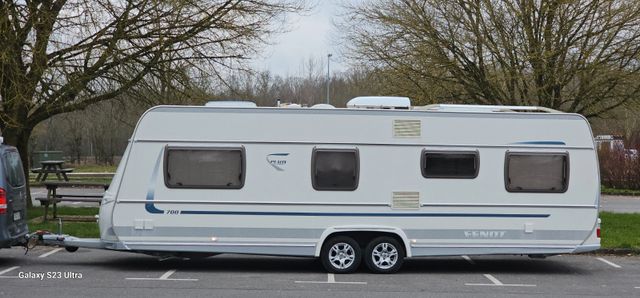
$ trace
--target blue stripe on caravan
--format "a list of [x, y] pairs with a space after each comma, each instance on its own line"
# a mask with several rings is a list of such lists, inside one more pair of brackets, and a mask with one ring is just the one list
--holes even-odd
[[154, 214], [163, 214], [165, 211], [156, 208], [153, 202], [154, 198], [155, 188], [155, 182], [156, 182], [163, 151], [161, 150], [157, 159], [151, 176], [147, 194], [146, 195], [146, 200], [150, 202], [145, 203], [145, 208], [147, 212]]
[[521, 142], [517, 142], [511, 144], [532, 145], [566, 145], [566, 143], [562, 141], [525, 141]]
[[499, 217], [522, 218], [545, 218], [550, 216], [550, 214], [512, 214], [490, 213], [399, 213], [340, 213], [318, 212], [277, 212], [237, 211], [216, 211], [194, 210], [184, 210], [179, 212], [180, 214], [203, 215], [247, 215], [270, 216], [323, 216], [346, 217]]

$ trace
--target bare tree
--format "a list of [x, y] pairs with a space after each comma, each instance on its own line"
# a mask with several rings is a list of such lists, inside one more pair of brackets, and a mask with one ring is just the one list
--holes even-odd
[[452, 101], [489, 104], [540, 105], [566, 111], [581, 113], [588, 117], [596, 117], [638, 98], [640, 94], [640, 2], [633, 0], [579, 0], [571, 1], [549, 0], [387, 0], [350, 5], [346, 21], [341, 27], [347, 31], [346, 38], [350, 46], [350, 54], [364, 63], [384, 69], [393, 76], [422, 91], [417, 94], [437, 94], [435, 99], [420, 97], [422, 101]]
[[235, 68], [241, 65], [238, 60], [255, 53], [269, 35], [280, 30], [286, 13], [300, 11], [306, 7], [302, 0], [274, 0], [270, 1], [234, 0], [183, 0], [171, 1], [149, 0], [35, 0], [13, 1], [0, 1], [0, 127], [7, 143], [17, 146], [26, 162], [29, 137], [34, 127], [42, 121], [54, 115], [81, 109], [98, 102], [113, 98], [124, 93], [146, 78], [157, 77], [174, 68], [167, 66], [177, 63], [186, 64], [198, 71], [217, 76], [222, 68]]

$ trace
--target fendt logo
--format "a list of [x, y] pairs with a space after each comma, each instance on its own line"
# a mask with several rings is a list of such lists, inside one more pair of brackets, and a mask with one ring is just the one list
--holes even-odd
[[486, 238], [490, 239], [499, 238], [503, 238], [506, 232], [507, 231], [501, 231], [481, 230], [476, 230], [472, 231], [464, 231], [465, 237], [468, 238]]
[[287, 164], [287, 158], [289, 154], [290, 153], [273, 153], [266, 156], [266, 159], [269, 164], [277, 170], [280, 171], [284, 171]]

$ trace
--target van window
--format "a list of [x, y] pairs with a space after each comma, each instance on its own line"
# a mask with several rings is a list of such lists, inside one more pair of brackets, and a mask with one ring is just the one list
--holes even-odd
[[507, 191], [512, 192], [544, 192], [561, 193], [566, 192], [568, 185], [569, 177], [568, 168], [569, 159], [568, 154], [558, 153], [508, 153], [506, 154], [505, 175], [505, 182]]
[[359, 168], [358, 151], [355, 149], [314, 149], [312, 156], [312, 184], [315, 190], [334, 190], [343, 191], [354, 190], [358, 187], [359, 173]]
[[245, 158], [243, 148], [167, 148], [165, 155], [165, 173], [164, 177], [166, 186], [170, 188], [207, 188], [230, 189], [239, 189], [243, 187], [244, 183], [244, 162]]
[[465, 152], [425, 151], [422, 154], [422, 158], [421, 162], [422, 166], [422, 173], [425, 178], [447, 178], [468, 179], [472, 179], [477, 177], [479, 169], [479, 155], [477, 151]]
[[4, 160], [5, 174], [7, 178], [8, 183], [13, 187], [19, 187], [25, 185], [25, 180], [23, 168], [19, 154], [17, 151], [7, 151], [4, 155]]

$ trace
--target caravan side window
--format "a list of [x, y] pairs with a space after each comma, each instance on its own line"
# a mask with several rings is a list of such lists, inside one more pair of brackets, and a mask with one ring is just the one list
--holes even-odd
[[477, 151], [461, 151], [457, 152], [439, 151], [433, 151], [423, 150], [421, 162], [422, 174], [425, 178], [446, 178], [471, 179], [478, 177], [479, 167], [479, 155]]
[[170, 188], [203, 188], [226, 189], [239, 189], [243, 187], [245, 175], [245, 156], [243, 148], [175, 148], [168, 147], [165, 152], [164, 175], [165, 185]]
[[347, 191], [354, 190], [358, 187], [359, 173], [359, 157], [357, 149], [314, 149], [312, 156], [312, 171], [311, 175], [313, 188], [317, 190], [330, 190]]
[[569, 156], [565, 153], [523, 153], [507, 152], [505, 160], [505, 185], [508, 192], [532, 192], [561, 193], [566, 192], [568, 187], [569, 175]]

